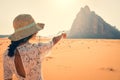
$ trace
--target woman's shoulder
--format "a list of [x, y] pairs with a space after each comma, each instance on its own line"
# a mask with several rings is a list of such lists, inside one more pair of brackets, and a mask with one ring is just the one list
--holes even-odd
[[17, 47], [17, 48], [20, 53], [23, 52], [28, 52], [32, 50], [36, 50], [36, 44], [30, 43], [26, 43], [24, 44]]
[[36, 58], [34, 57], [39, 56], [38, 52], [39, 54], [39, 50], [35, 47], [35, 44], [26, 44], [24, 45], [18, 46], [17, 49], [20, 54], [20, 55], [24, 61], [26, 58]]

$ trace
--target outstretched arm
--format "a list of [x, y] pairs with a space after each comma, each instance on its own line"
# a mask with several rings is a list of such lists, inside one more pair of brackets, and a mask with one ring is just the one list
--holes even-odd
[[53, 39], [47, 43], [38, 43], [38, 47], [39, 51], [43, 54], [41, 54], [41, 60], [48, 54], [50, 50], [54, 45], [58, 43], [58, 42], [62, 37], [65, 38], [66, 38], [66, 33], [62, 33], [61, 35], [51, 38]]
[[44, 53], [50, 50], [54, 45], [58, 43], [58, 40], [59, 42], [61, 38], [66, 38], [66, 33], [62, 33], [61, 35], [53, 37], [52, 40], [47, 43], [38, 43], [38, 48], [41, 53]]
[[53, 36], [52, 42], [53, 40], [53, 45], [57, 44], [61, 39], [62, 38], [66, 38], [66, 33], [62, 33], [61, 35], [54, 37]]

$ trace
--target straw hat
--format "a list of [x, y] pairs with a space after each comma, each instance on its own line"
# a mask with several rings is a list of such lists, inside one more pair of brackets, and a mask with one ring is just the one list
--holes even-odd
[[39, 31], [40, 29], [41, 31], [44, 27], [44, 24], [42, 23], [37, 23], [37, 25], [31, 15], [27, 14], [20, 14], [22, 15], [18, 15], [15, 19], [14, 18], [13, 25], [15, 32], [11, 35], [9, 37], [10, 40], [15, 41], [22, 39], [31, 35]]

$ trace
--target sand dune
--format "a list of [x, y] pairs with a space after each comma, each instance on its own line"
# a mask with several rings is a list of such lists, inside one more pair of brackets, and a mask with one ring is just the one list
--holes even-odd
[[[46, 58], [44, 60], [42, 64], [42, 68], [44, 79], [45, 80], [120, 80], [120, 40], [116, 40], [108, 39], [109, 40], [103, 39], [73, 39], [71, 40], [67, 39], [63, 39], [65, 40], [61, 40], [57, 45], [56, 44], [53, 48], [50, 55]], [[0, 39], [0, 75], [0, 80], [3, 80], [3, 74], [2, 59], [2, 55], [5, 49], [8, 45], [10, 41], [6, 39]], [[14, 76], [14, 80], [18, 80], [15, 78]]]

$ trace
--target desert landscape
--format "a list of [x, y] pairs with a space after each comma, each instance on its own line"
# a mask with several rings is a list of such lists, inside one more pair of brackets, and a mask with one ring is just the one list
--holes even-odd
[[[118, 39], [62, 39], [58, 44], [54, 46], [50, 53], [50, 55], [45, 58], [42, 64], [42, 69], [44, 80], [120, 80], [120, 40]], [[0, 41], [0, 80], [3, 80], [3, 76], [2, 55], [5, 49], [6, 49], [10, 42], [7, 38], [1, 38]], [[17, 80], [18, 79], [14, 76], [13, 75], [13, 80]]]

